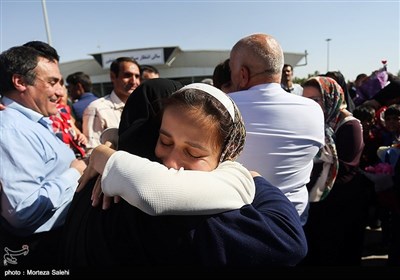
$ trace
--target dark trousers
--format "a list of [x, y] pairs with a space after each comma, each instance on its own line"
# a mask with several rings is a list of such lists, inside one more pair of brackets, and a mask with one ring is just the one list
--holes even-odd
[[368, 179], [361, 175], [356, 177], [347, 184], [335, 184], [328, 196], [323, 201], [310, 203], [309, 216], [304, 228], [308, 244], [308, 253], [306, 257], [299, 265], [306, 266], [359, 266], [361, 263], [361, 259], [364, 240], [365, 226], [367, 222], [368, 212], [369, 196], [373, 187]]

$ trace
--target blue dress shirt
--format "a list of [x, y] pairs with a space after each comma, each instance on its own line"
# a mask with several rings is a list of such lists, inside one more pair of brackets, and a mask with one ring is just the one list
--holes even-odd
[[73, 151], [54, 134], [49, 119], [34, 111], [15, 102], [9, 98], [3, 97], [2, 102], [8, 107], [0, 113], [0, 182], [2, 186], [1, 191], [1, 224], [15, 234], [23, 236], [45, 231], [61, 226], [64, 222], [67, 211], [75, 191], [80, 174], [75, 168], [70, 168], [70, 164], [75, 158]]

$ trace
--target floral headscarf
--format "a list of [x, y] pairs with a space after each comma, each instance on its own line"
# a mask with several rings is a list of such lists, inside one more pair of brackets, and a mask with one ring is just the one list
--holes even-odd
[[[221, 162], [228, 160], [234, 161], [239, 156], [242, 151], [244, 147], [246, 134], [245, 126], [240, 112], [233, 100], [231, 100], [234, 107], [235, 117], [233, 125], [230, 133], [228, 139], [226, 139], [220, 159], [220, 163]], [[230, 97], [227, 98], [231, 99]]]
[[323, 109], [325, 120], [325, 146], [320, 150], [316, 156], [315, 161], [323, 162], [323, 169], [320, 176], [312, 187], [310, 193], [310, 201], [316, 201], [323, 200], [329, 193], [335, 182], [339, 166], [339, 162], [334, 137], [335, 131], [340, 120], [340, 114], [341, 110], [346, 108], [346, 104], [344, 101], [344, 93], [342, 87], [333, 79], [328, 77], [319, 77], [314, 77], [309, 80], [315, 80], [319, 85], [322, 98]]

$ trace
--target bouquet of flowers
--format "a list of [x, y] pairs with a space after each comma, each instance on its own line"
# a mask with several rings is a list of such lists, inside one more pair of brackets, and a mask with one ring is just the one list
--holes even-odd
[[365, 169], [366, 172], [377, 174], [387, 174], [393, 176], [394, 172], [392, 165], [388, 163], [379, 163], [374, 166], [367, 166]]
[[393, 185], [393, 180], [394, 170], [391, 164], [384, 162], [380, 163], [379, 163], [374, 166], [370, 166], [366, 167], [364, 172], [362, 173], [375, 184], [375, 191], [377, 192], [381, 192], [385, 190], [390, 189]]

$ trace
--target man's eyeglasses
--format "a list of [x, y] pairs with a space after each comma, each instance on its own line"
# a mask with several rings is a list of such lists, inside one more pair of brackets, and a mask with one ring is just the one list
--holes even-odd
[[263, 71], [252, 74], [250, 73], [253, 72], [249, 69], [251, 68], [245, 65], [242, 66], [245, 67], [250, 74], [249, 77], [249, 79], [253, 78], [253, 77], [267, 73], [273, 73], [273, 70], [269, 69], [263, 70]]

